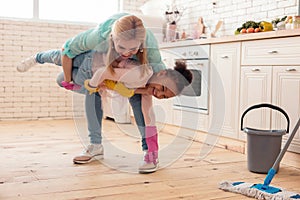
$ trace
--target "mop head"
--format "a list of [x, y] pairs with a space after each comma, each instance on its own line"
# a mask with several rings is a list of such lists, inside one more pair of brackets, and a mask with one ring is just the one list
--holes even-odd
[[263, 184], [257, 184], [241, 182], [232, 182], [224, 181], [220, 183], [219, 188], [225, 191], [227, 191], [245, 195], [246, 196], [255, 198], [261, 200], [291, 200], [300, 199], [300, 195], [294, 192], [285, 191], [283, 188], [277, 188], [270, 186], [269, 185], [269, 189], [273, 190], [273, 189], [277, 192], [271, 193], [270, 193], [261, 189], [256, 189], [261, 187], [259, 186]]

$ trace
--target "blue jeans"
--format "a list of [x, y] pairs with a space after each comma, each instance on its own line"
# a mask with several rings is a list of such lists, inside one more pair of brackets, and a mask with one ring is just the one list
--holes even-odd
[[[92, 72], [93, 50], [88, 52], [84, 53], [77, 56], [73, 59], [72, 76], [73, 82], [83, 87], [79, 91], [75, 91], [85, 95], [85, 108], [88, 126], [90, 141], [93, 144], [102, 144], [102, 122], [103, 112], [101, 104], [101, 96], [97, 93], [90, 95], [83, 85], [85, 80], [92, 78]], [[129, 100], [133, 110], [136, 123], [138, 126], [139, 131], [142, 137], [142, 150], [147, 150], [148, 149], [145, 138], [145, 126], [144, 117], [142, 113], [141, 104], [141, 95], [137, 94], [132, 97]], [[36, 61], [41, 64], [46, 63], [52, 63], [61, 66], [61, 50], [51, 50], [42, 52], [36, 54]], [[57, 76], [57, 82], [61, 87], [61, 83], [64, 79], [63, 72]]]

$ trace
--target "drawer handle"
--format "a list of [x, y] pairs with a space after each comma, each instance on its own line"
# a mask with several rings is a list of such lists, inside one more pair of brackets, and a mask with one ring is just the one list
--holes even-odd
[[221, 56], [222, 59], [225, 59], [230, 58], [226, 55]]
[[260, 68], [253, 68], [252, 70], [253, 72], [257, 72], [260, 71]]
[[296, 71], [296, 69], [294, 68], [287, 68], [286, 71], [289, 72]]
[[271, 50], [267, 52], [270, 54], [277, 54], [279, 52], [276, 50]]

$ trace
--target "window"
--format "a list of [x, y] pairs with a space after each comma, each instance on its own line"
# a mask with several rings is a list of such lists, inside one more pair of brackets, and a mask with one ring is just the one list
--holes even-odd
[[2, 2], [1, 6], [0, 7], [0, 16], [3, 17], [7, 17], [26, 18], [32, 18], [33, 14], [33, 0], [10, 0], [8, 1]]
[[75, 21], [94, 22], [98, 23], [104, 21], [108, 17], [118, 12], [119, 10], [119, 0], [99, 1], [101, 0], [43, 0], [39, 0], [39, 15], [40, 19], [46, 19], [66, 21]]
[[9, 0], [4, 4], [0, 6], [0, 16], [3, 17], [28, 18], [33, 18], [33, 16], [36, 18], [46, 20], [73, 21], [88, 22], [93, 22], [98, 23], [104, 20], [108, 17], [120, 11], [120, 0], [111, 0], [107, 1], [93, 0]]

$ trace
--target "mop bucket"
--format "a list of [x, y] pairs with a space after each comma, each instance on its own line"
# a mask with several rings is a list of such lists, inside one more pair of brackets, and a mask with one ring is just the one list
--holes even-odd
[[[278, 107], [271, 104], [260, 104], [249, 107], [242, 115], [241, 120], [241, 130], [247, 134], [247, 152], [248, 170], [252, 172], [261, 173], [267, 173], [274, 163], [277, 157], [281, 150], [282, 136], [289, 132], [289, 128], [290, 122], [289, 118], [286, 112], [282, 109]], [[267, 107], [278, 111], [282, 113], [285, 117], [287, 121], [287, 130], [262, 130], [245, 127], [243, 127], [243, 119], [246, 114], [251, 110], [263, 107]], [[279, 164], [276, 170], [278, 172], [279, 168]]]

